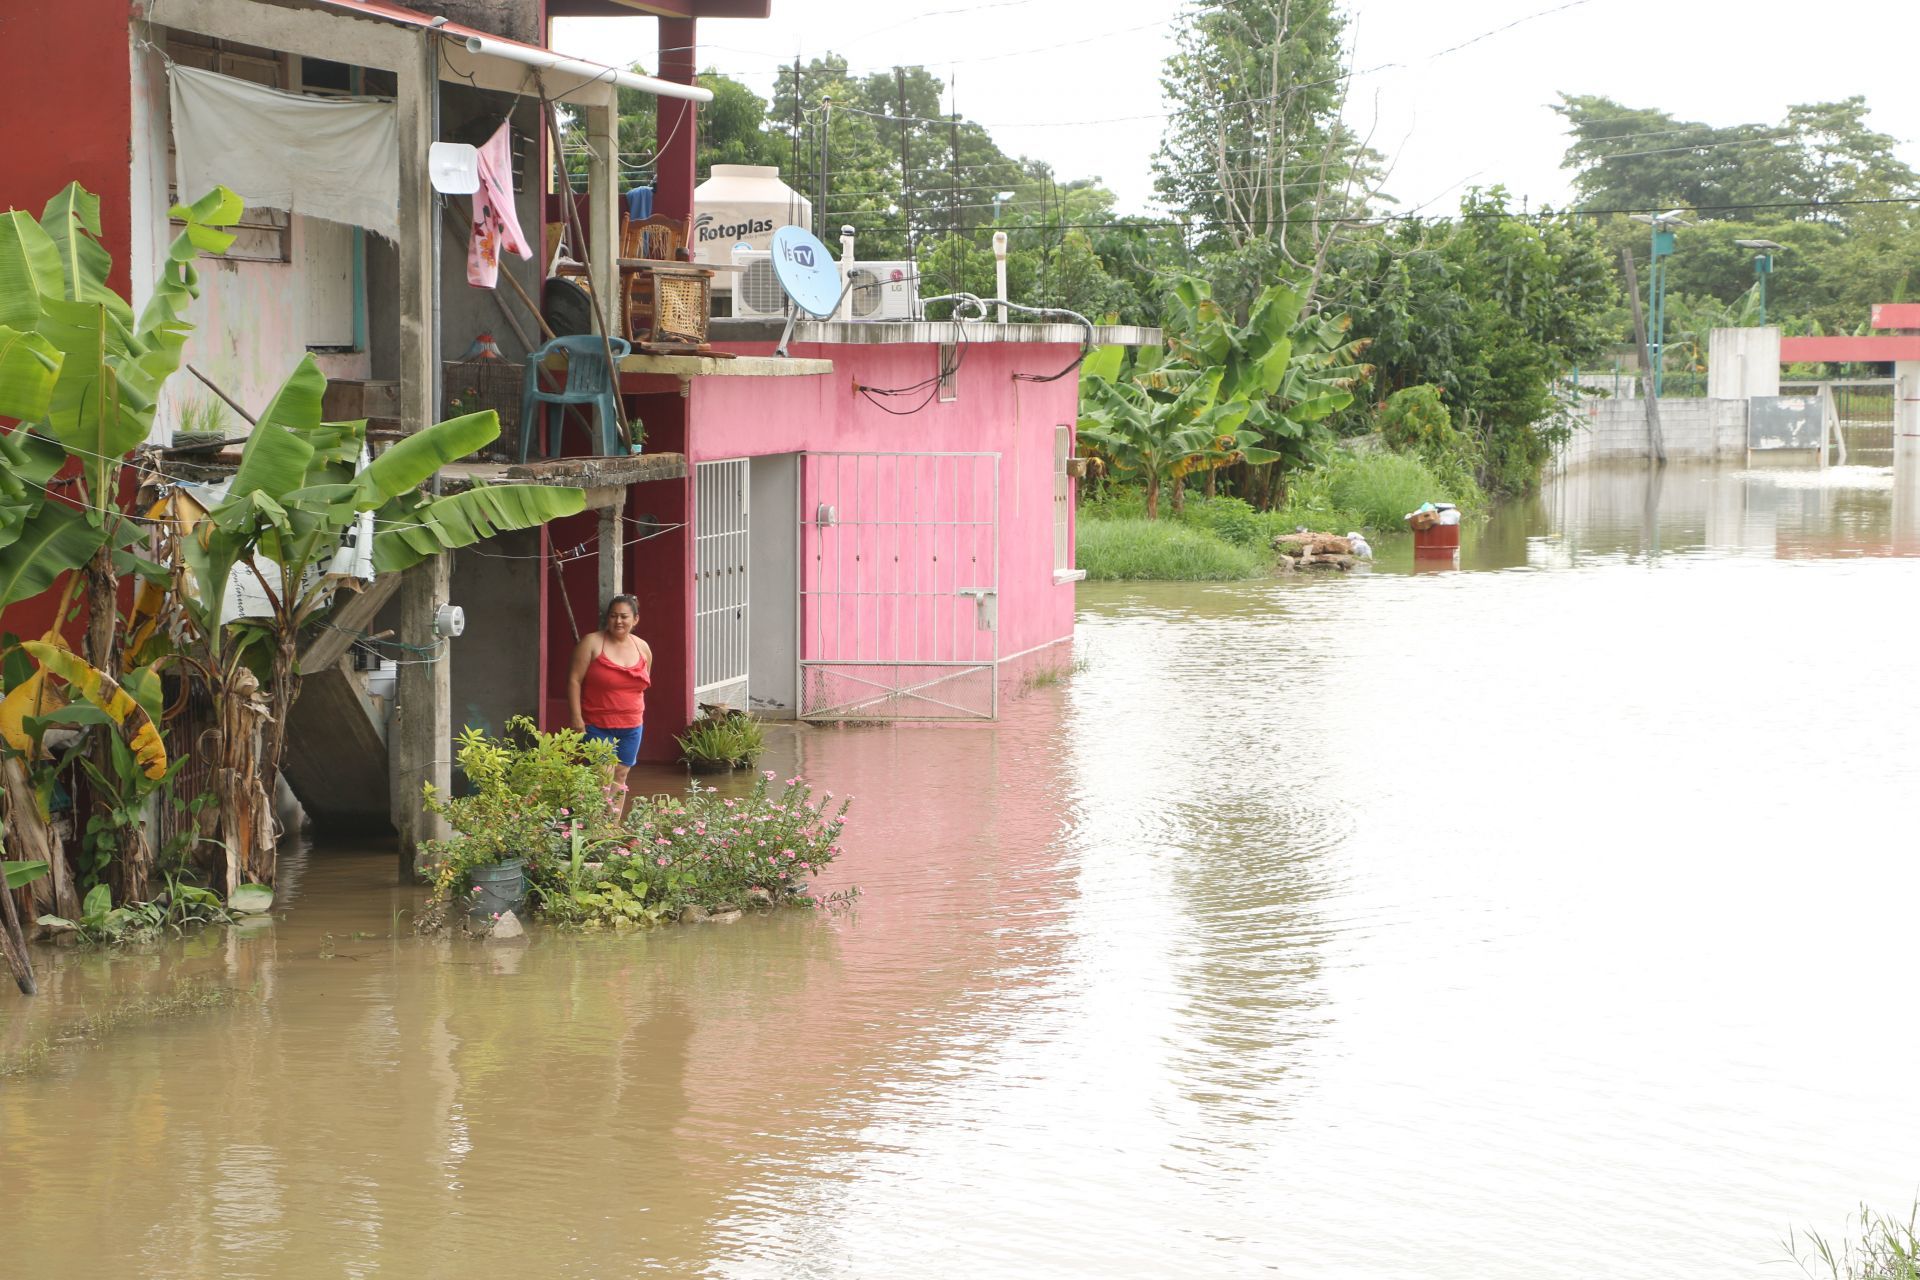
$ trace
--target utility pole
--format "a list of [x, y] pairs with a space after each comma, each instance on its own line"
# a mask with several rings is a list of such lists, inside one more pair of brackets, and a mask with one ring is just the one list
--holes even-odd
[[[1641, 355], [1643, 371], [1651, 358], [1647, 327], [1640, 300], [1637, 281], [1637, 273], [1630, 248], [1623, 246], [1621, 253], [1631, 307], [1635, 333]], [[1665, 465], [1666, 457], [1658, 407], [1658, 393], [1654, 384], [1643, 380], [1642, 394], [1650, 440], [1656, 462]]]
[[910, 166], [910, 137], [906, 106], [906, 84], [904, 68], [896, 65], [897, 112], [902, 173], [902, 201], [908, 258], [910, 262], [916, 261], [912, 200], [912, 176]]
[[821, 129], [817, 183], [818, 201], [815, 211], [815, 233], [824, 243], [829, 225], [829, 214], [827, 208], [829, 189], [831, 97], [824, 97], [822, 106]]
[[953, 94], [953, 110], [950, 114], [950, 136], [952, 175], [950, 194], [950, 252], [952, 259], [952, 278], [950, 292], [959, 293], [963, 283], [958, 245], [959, 233], [959, 203], [960, 169], [959, 116], [957, 110], [957, 89], [950, 83], [949, 89]]
[[797, 54], [793, 70], [792, 92], [793, 100], [792, 119], [791, 178], [796, 190], [805, 189], [800, 185], [803, 181], [799, 166], [801, 162], [801, 87], [802, 63]]

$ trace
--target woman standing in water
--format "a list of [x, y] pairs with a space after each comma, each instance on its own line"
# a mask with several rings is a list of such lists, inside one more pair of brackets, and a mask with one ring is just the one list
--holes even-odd
[[572, 727], [583, 731], [588, 739], [612, 743], [616, 758], [613, 775], [620, 816], [624, 817], [628, 806], [627, 781], [630, 769], [636, 763], [642, 739], [646, 690], [650, 686], [651, 648], [632, 632], [637, 621], [637, 598], [624, 594], [615, 596], [606, 606], [600, 630], [583, 638], [574, 651], [568, 678], [568, 695]]

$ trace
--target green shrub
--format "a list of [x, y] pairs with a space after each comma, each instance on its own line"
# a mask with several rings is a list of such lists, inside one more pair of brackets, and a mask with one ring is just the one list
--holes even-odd
[[1262, 517], [1249, 503], [1237, 497], [1217, 496], [1212, 499], [1191, 499], [1179, 517], [1184, 524], [1206, 531], [1235, 546], [1254, 547], [1265, 545], [1268, 537]]
[[691, 723], [686, 733], [676, 740], [686, 761], [731, 765], [737, 768], [750, 767], [764, 748], [764, 733], [758, 722], [742, 711], [729, 710], [719, 715], [704, 715]]
[[833, 807], [831, 792], [814, 802], [810, 785], [791, 777], [774, 790], [772, 772], [760, 774], [746, 797], [720, 796], [716, 789], [693, 785], [683, 796], [661, 795], [635, 804], [623, 830], [594, 833], [592, 839], [575, 842], [573, 856], [557, 869], [557, 877], [537, 884], [543, 914], [554, 921], [588, 927], [620, 927], [656, 921], [692, 904], [706, 908], [786, 904], [817, 905], [808, 892], [809, 881], [838, 857], [848, 801]]
[[1428, 501], [1458, 501], [1420, 459], [1407, 455], [1388, 453], [1339, 459], [1329, 470], [1328, 491], [1334, 506], [1357, 518], [1360, 526], [1376, 530], [1403, 530], [1403, 516]]
[[1462, 439], [1452, 426], [1450, 413], [1442, 399], [1438, 388], [1430, 385], [1417, 385], [1404, 388], [1392, 394], [1377, 415], [1376, 425], [1386, 444], [1395, 452], [1417, 454], [1428, 460], [1460, 449]]
[[1093, 580], [1228, 580], [1261, 577], [1271, 565], [1271, 558], [1260, 550], [1230, 544], [1212, 534], [1173, 520], [1148, 521], [1142, 518], [1102, 518], [1078, 523], [1076, 563]]

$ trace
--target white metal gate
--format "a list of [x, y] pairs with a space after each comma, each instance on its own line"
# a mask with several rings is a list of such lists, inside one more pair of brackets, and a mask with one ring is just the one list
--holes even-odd
[[695, 700], [745, 709], [748, 697], [749, 637], [750, 485], [747, 459], [696, 464], [695, 477]]
[[801, 456], [800, 507], [799, 715], [809, 720], [886, 720], [991, 719], [997, 715], [999, 453], [808, 453]]

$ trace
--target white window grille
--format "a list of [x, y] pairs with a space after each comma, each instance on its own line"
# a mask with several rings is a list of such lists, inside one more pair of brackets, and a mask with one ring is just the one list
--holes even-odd
[[748, 703], [749, 640], [750, 486], [747, 459], [697, 464], [695, 490], [695, 700], [745, 709]]

